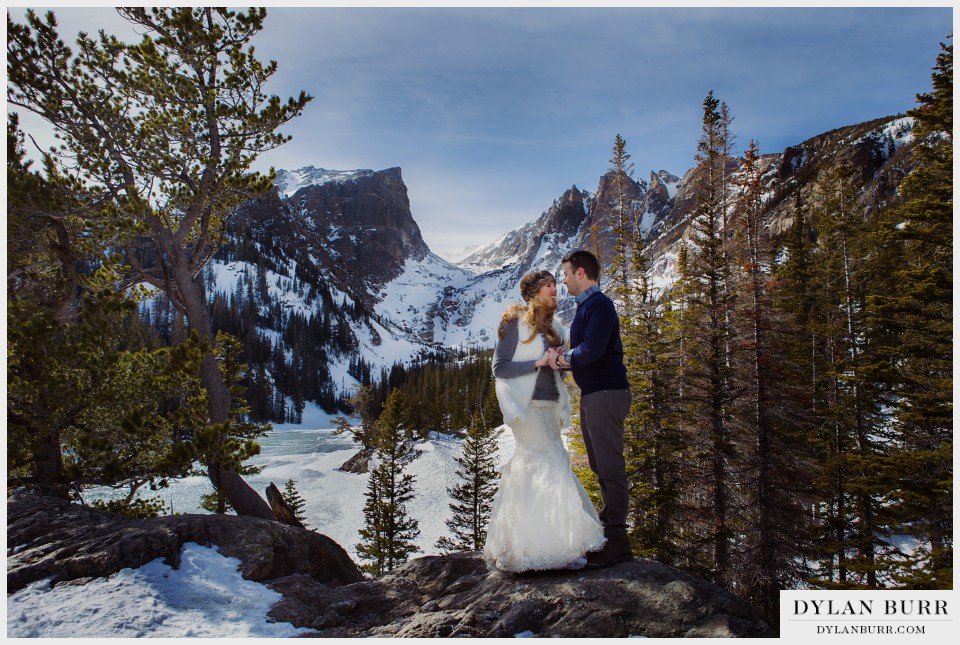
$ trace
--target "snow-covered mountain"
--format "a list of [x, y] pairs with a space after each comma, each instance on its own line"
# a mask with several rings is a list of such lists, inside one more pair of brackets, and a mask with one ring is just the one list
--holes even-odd
[[286, 197], [292, 197], [300, 188], [308, 186], [319, 186], [332, 182], [340, 183], [355, 179], [372, 175], [375, 171], [368, 169], [362, 169], [345, 171], [324, 169], [307, 166], [297, 170], [289, 171], [281, 169], [277, 173], [275, 184], [279, 192]]
[[[575, 248], [600, 249], [604, 264], [609, 266], [620, 188], [612, 171], [602, 176], [594, 193], [573, 186], [556, 199], [540, 216], [453, 263], [433, 253], [423, 240], [410, 208], [400, 169], [339, 171], [310, 167], [278, 172], [275, 192], [240, 209], [231, 226], [231, 241], [206, 272], [212, 300], [256, 303], [258, 333], [291, 358], [311, 342], [320, 345], [332, 387], [343, 393], [355, 382], [350, 374], [360, 360], [375, 368], [406, 361], [448, 345], [493, 347], [498, 320], [507, 302], [519, 300], [518, 280], [527, 271], [545, 268], [560, 276], [562, 256]], [[776, 154], [765, 155], [769, 230], [775, 234], [791, 226], [794, 194], [808, 201], [820, 172], [839, 163], [850, 163], [860, 172], [865, 206], [875, 208], [891, 195], [903, 174], [897, 170], [909, 161], [912, 118], [887, 118], [830, 131]], [[652, 285], [663, 290], [674, 281], [677, 252], [687, 235], [694, 203], [695, 171], [687, 171], [681, 178], [661, 169], [644, 180], [628, 179], [622, 187], [626, 200], [625, 215], [645, 232]], [[293, 341], [289, 325], [315, 324], [315, 334]], [[561, 317], [572, 318], [572, 299], [564, 298]], [[731, 164], [731, 179], [738, 163]]]

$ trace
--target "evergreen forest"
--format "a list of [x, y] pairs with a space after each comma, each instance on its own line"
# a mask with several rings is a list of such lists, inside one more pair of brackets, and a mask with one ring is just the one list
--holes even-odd
[[[703, 103], [702, 133], [697, 148], [696, 202], [687, 243], [681, 246], [677, 283], [662, 297], [655, 298], [646, 278], [645, 241], [621, 196], [615, 248], [606, 287], [621, 307], [621, 327], [634, 401], [626, 426], [627, 461], [631, 492], [631, 538], [635, 553], [700, 575], [756, 603], [769, 619], [777, 619], [780, 589], [952, 588], [953, 528], [952, 468], [952, 269], [952, 46], [943, 45], [933, 73], [933, 88], [909, 114], [916, 119], [917, 147], [895, 199], [868, 210], [857, 169], [843, 164], [821, 167], [809, 195], [795, 190], [791, 204], [793, 226], [773, 234], [765, 217], [773, 203], [764, 188], [762, 159], [753, 140], [739, 163], [731, 160], [733, 114], [711, 91]], [[625, 178], [633, 167], [623, 139], [617, 135], [610, 167]]]

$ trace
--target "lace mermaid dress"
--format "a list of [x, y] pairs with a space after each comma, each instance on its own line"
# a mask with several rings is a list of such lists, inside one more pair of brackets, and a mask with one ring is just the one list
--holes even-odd
[[[569, 418], [568, 402], [556, 400], [530, 400], [523, 416], [511, 415], [507, 392], [519, 384], [518, 378], [498, 378], [498, 396], [515, 438], [515, 453], [501, 471], [500, 487], [493, 501], [483, 556], [488, 564], [504, 571], [516, 572], [581, 567], [585, 562], [582, 556], [603, 546], [605, 539], [595, 508], [572, 469], [569, 455], [562, 441], [561, 428]], [[529, 350], [518, 347], [511, 361], [517, 363], [518, 354]], [[562, 389], [562, 384], [551, 368], [547, 369]], [[531, 345], [542, 346], [535, 341]]]

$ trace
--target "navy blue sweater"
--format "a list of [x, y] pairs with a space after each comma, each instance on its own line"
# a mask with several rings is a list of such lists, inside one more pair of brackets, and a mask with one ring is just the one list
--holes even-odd
[[583, 396], [598, 391], [629, 389], [623, 358], [623, 348], [620, 336], [619, 319], [613, 302], [601, 292], [596, 292], [578, 305], [570, 330], [570, 344], [572, 348], [570, 359], [574, 379]]

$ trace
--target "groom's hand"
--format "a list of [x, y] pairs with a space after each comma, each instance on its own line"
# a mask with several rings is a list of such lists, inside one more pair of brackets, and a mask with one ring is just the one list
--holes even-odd
[[556, 347], [552, 347], [548, 350], [549, 356], [549, 366], [555, 370], [560, 369], [560, 366], [557, 361], [559, 356], [562, 352], [562, 348]]

